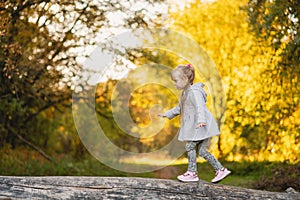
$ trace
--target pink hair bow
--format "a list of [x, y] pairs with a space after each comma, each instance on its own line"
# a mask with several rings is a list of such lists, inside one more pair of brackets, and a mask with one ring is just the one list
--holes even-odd
[[191, 64], [189, 64], [185, 65], [189, 68], [191, 67]]

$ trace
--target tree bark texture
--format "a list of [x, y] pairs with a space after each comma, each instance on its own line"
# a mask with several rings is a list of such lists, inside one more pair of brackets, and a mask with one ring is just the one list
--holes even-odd
[[284, 200], [295, 200], [300, 199], [300, 193], [274, 192], [264, 191], [235, 187], [226, 185], [209, 183], [201, 180], [195, 183], [185, 183], [174, 180], [161, 179], [143, 178], [117, 177], [92, 177], [72, 176], [24, 177], [0, 176], [0, 200], [31, 199], [106, 199], [190, 199], [196, 199], [217, 200], [228, 199], [232, 200], [253, 199], [258, 199], [273, 200], [277, 199]]

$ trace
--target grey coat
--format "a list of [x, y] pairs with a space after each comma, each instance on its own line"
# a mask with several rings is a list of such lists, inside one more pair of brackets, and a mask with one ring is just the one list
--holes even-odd
[[[195, 83], [188, 89], [184, 91], [182, 96], [179, 102], [184, 101], [183, 105], [180, 103], [175, 107], [167, 111], [164, 115], [166, 118], [171, 119], [180, 114], [181, 116], [181, 127], [179, 131], [178, 141], [197, 141], [206, 139], [216, 135], [220, 134], [217, 124], [212, 114], [206, 106], [207, 96], [203, 88], [205, 84], [201, 83]], [[197, 124], [202, 122], [207, 124], [204, 126], [196, 129]], [[186, 98], [183, 100], [183, 95]]]

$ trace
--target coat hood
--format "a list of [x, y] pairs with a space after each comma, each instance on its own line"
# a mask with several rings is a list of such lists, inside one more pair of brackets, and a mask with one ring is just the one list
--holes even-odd
[[196, 90], [200, 91], [206, 103], [207, 99], [207, 95], [204, 89], [203, 89], [205, 85], [203, 83], [199, 82], [200, 83], [195, 83], [191, 86], [189, 90]]

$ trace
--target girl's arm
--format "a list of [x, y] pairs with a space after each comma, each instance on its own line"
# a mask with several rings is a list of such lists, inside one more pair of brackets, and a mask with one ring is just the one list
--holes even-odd
[[191, 99], [193, 103], [195, 108], [197, 124], [198, 124], [197, 128], [201, 127], [206, 125], [206, 118], [205, 114], [206, 104], [205, 100], [201, 92], [197, 90], [192, 90], [191, 95]]
[[180, 107], [178, 104], [177, 106], [167, 111], [163, 114], [158, 114], [158, 116], [164, 117], [168, 117], [166, 118], [171, 119], [175, 117], [180, 114]]

